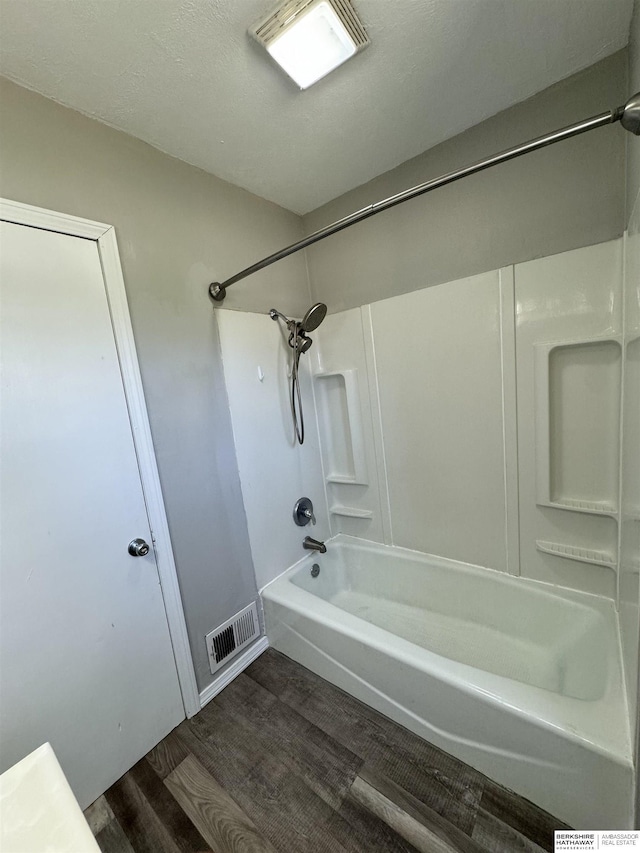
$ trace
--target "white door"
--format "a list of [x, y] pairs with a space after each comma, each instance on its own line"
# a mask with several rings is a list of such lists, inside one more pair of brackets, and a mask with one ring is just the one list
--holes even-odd
[[[0, 336], [2, 358], [0, 456], [0, 772], [46, 741], [50, 741], [82, 807], [90, 803], [185, 717], [134, 446], [99, 254], [96, 241], [10, 223], [0, 222]], [[138, 537], [151, 546], [147, 556], [130, 556], [127, 545]]]

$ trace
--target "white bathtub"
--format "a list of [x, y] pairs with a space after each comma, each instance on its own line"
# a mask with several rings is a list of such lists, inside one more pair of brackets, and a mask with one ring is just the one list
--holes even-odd
[[[632, 828], [633, 772], [629, 723], [623, 683], [617, 615], [611, 601], [413, 552], [339, 535], [329, 542], [326, 555], [311, 554], [262, 590], [268, 637], [272, 646], [401, 724], [576, 827], [581, 828]], [[320, 565], [319, 577], [310, 577], [313, 563]]]

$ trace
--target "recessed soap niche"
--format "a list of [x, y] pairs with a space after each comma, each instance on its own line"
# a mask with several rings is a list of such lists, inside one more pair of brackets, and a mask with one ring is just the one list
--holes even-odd
[[346, 370], [315, 374], [317, 392], [320, 398], [319, 405], [321, 436], [325, 453], [326, 477], [327, 482], [367, 485], [367, 474], [359, 394], [357, 369]]
[[325, 467], [325, 478], [329, 487], [330, 505], [330, 515], [342, 518], [341, 531], [346, 520], [368, 521], [372, 519], [374, 513], [358, 505], [362, 489], [368, 485], [368, 478], [360, 399], [358, 371], [356, 368], [315, 374], [318, 403], [319, 423]]
[[[615, 527], [618, 513], [621, 370], [621, 340], [616, 337], [604, 337], [586, 340], [535, 344], [536, 458], [536, 502], [540, 506], [572, 513], [610, 517]], [[616, 567], [615, 536], [603, 536], [603, 542], [586, 542], [573, 525], [563, 522], [559, 516], [557, 541], [537, 540], [537, 550], [559, 557], [611, 568]], [[567, 534], [562, 536], [563, 525]]]

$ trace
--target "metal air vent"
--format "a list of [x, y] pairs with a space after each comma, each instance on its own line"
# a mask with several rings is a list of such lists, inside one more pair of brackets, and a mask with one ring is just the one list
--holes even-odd
[[259, 636], [260, 631], [256, 603], [254, 602], [205, 636], [211, 671], [212, 675], [237, 654], [253, 640]]

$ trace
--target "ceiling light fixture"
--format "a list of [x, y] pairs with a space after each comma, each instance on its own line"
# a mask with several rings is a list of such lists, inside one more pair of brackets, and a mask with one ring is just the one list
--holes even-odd
[[306, 89], [370, 44], [369, 39], [349, 0], [288, 0], [249, 31], [302, 90]]

